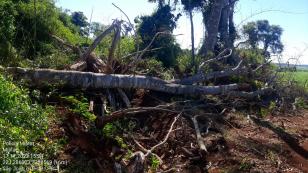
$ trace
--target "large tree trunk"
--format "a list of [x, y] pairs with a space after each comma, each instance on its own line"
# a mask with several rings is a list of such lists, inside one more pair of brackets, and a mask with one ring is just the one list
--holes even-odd
[[230, 48], [228, 47], [229, 43], [228, 45], [229, 39], [229, 31], [228, 27], [229, 23], [229, 15], [230, 11], [229, 0], [224, 0], [224, 6], [221, 13], [220, 23], [219, 27], [220, 35], [220, 40], [222, 41], [224, 48]]
[[240, 86], [236, 84], [223, 85], [219, 86], [205, 86], [185, 85], [170, 83], [161, 79], [153, 77], [134, 75], [123, 75], [107, 74], [86, 72], [72, 71], [68, 71], [45, 69], [31, 69], [10, 67], [5, 70], [17, 77], [21, 78], [25, 80], [30, 80], [30, 83], [35, 86], [42, 86], [46, 84], [56, 84], [73, 88], [86, 89], [96, 89], [111, 88], [134, 89], [145, 89], [157, 91], [174, 94], [194, 95], [209, 94], [220, 94], [225, 93], [229, 91], [240, 89]]
[[234, 44], [236, 37], [236, 30], [234, 22], [234, 10], [235, 4], [237, 0], [230, 0], [230, 6], [229, 10], [230, 8], [229, 17], [229, 38], [228, 47], [230, 48], [234, 48]]
[[[207, 51], [213, 51], [214, 49], [214, 47], [217, 41], [217, 37], [220, 19], [221, 17], [222, 8], [224, 7], [224, 0], [213, 0], [213, 5], [211, 6], [210, 13], [208, 14], [203, 14], [204, 18], [204, 21], [207, 34], [205, 37], [204, 42], [200, 50], [200, 54], [204, 56], [209, 52]], [[208, 15], [210, 16], [206, 17], [204, 17]]]

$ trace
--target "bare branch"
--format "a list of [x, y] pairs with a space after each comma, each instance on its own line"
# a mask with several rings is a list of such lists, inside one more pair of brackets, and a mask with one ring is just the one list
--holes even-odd
[[154, 146], [149, 150], [148, 149], [147, 153], [144, 155], [147, 156], [152, 153], [155, 149], [167, 142], [168, 139], [173, 129], [174, 124], [175, 124], [178, 119], [182, 114], [182, 113], [178, 114], [174, 119], [174, 120], [171, 125], [168, 132], [163, 141], [162, 141], [156, 145]]
[[[124, 69], [123, 72], [126, 72], [127, 71], [129, 67], [133, 67], [143, 56], [145, 53], [146, 52], [148, 51], [155, 40], [159, 35], [164, 34], [171, 34], [167, 32], [157, 32], [154, 36], [151, 41], [147, 46], [148, 47], [144, 48], [141, 52], [140, 50], [140, 54], [137, 54], [135, 59], [127, 66], [128, 67]], [[138, 50], [137, 52], [139, 52]]]
[[199, 146], [201, 150], [207, 153], [208, 152], [205, 145], [203, 140], [201, 134], [197, 119], [196, 120], [197, 116], [193, 116], [195, 117], [191, 117], [191, 119], [193, 122], [195, 128], [197, 141]]
[[252, 71], [255, 72], [267, 65], [271, 63], [272, 60], [269, 61], [260, 65], [256, 68]]
[[115, 32], [114, 39], [113, 37], [111, 48], [110, 46], [107, 62], [107, 67], [111, 69], [109, 70], [113, 70], [112, 63], [112, 62], [114, 58], [114, 53], [117, 45], [120, 40], [121, 36], [121, 23], [119, 23], [121, 22], [117, 23], [115, 28]]
[[123, 90], [119, 88], [117, 90], [121, 97], [127, 108], [128, 106], [128, 108], [131, 107], [130, 101], [129, 100], [127, 96]]
[[128, 21], [131, 27], [134, 31], [135, 35], [136, 34], [136, 30], [135, 30], [134, 26], [131, 21], [127, 14], [119, 7], [113, 3], [112, 4], [112, 5], [122, 12], [124, 14]]
[[[145, 50], [140, 50], [142, 51], [137, 51], [129, 54], [122, 57], [121, 59], [125, 59], [140, 53]], [[155, 48], [147, 50], [146, 52], [154, 51], [162, 49], [162, 47], [158, 47], [160, 48]]]
[[[218, 55], [214, 58], [207, 60], [201, 63], [200, 67], [199, 65], [199, 70], [198, 70], [200, 73], [200, 70], [204, 65], [212, 62], [221, 60], [227, 58], [231, 56], [233, 51], [231, 50], [233, 49], [227, 49], [223, 50], [223, 51], [218, 54], [220, 55]], [[229, 52], [226, 56], [225, 54], [228, 50]]]
[[75, 53], [79, 55], [80, 58], [82, 55], [82, 53], [79, 47], [72, 45], [64, 40], [54, 35], [50, 34], [51, 37], [59, 43], [69, 48]]
[[234, 68], [228, 70], [218, 71], [207, 74], [199, 73], [195, 75], [179, 80], [171, 81], [174, 83], [185, 85], [191, 85], [191, 84], [205, 81], [210, 80], [216, 78], [226, 77], [229, 76], [237, 74], [244, 74], [248, 73], [247, 71], [242, 68], [240, 68], [243, 62], [243, 60], [241, 60], [238, 65]]
[[93, 42], [83, 55], [82, 57], [85, 59], [91, 54], [101, 41], [101, 40], [114, 30], [117, 26], [120, 21], [116, 20], [115, 20], [111, 26], [109, 27], [98, 36]]

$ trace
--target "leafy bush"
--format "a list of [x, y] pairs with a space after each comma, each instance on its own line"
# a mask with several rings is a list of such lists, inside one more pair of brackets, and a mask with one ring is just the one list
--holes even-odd
[[[73, 54], [71, 55], [67, 54], [64, 52], [51, 48], [50, 48], [51, 50], [49, 51], [51, 51], [49, 55], [41, 56], [41, 55], [39, 56], [33, 61], [29, 64], [28, 62], [27, 66], [28, 66], [36, 68], [45, 68], [60, 69], [64, 69], [68, 64], [72, 64], [74, 59], [76, 59], [75, 55]], [[52, 46], [51, 44], [50, 46]]]
[[262, 52], [261, 50], [251, 49], [240, 49], [238, 53], [239, 53], [240, 57], [242, 57], [245, 61], [246, 62], [249, 64], [260, 64], [264, 63], [264, 59], [265, 59], [263, 55], [262, 56]]
[[[42, 107], [34, 103], [33, 104], [28, 96], [27, 91], [17, 86], [2, 76], [0, 76], [0, 112], [1, 130], [13, 130], [9, 128], [4, 128], [5, 126], [10, 127], [17, 130], [9, 133], [1, 133], [6, 135], [2, 136], [1, 135], [1, 139], [5, 138], [15, 140], [21, 136], [25, 139], [35, 138], [43, 134], [47, 126], [47, 121], [46, 116], [49, 114]], [[15, 137], [14, 135], [17, 131], [22, 133]], [[35, 131], [37, 133], [31, 133]]]
[[14, 56], [13, 52], [14, 52], [11, 42], [13, 39], [15, 32], [16, 29], [14, 24], [15, 20], [16, 11], [12, 2], [7, 0], [5, 0], [0, 3], [0, 62], [3, 63], [8, 61], [12, 59]]
[[88, 120], [90, 121], [94, 121], [96, 118], [96, 116], [88, 110], [89, 106], [88, 102], [86, 98], [82, 96], [78, 96], [81, 98], [78, 98], [74, 96], [64, 96], [61, 98], [70, 103], [70, 110], [75, 113], [82, 116]]
[[44, 57], [53, 54], [55, 50], [60, 49], [58, 50], [64, 49], [58, 47], [53, 44], [53, 40], [49, 34], [57, 35], [72, 44], [76, 44], [84, 41], [86, 39], [76, 33], [73, 27], [65, 26], [64, 22], [61, 17], [61, 12], [55, 5], [53, 0], [45, 0], [37, 1], [34, 7], [34, 0], [25, 1], [5, 0], [0, 2], [0, 63], [5, 66], [13, 65], [15, 66], [28, 65], [22, 59], [27, 59], [34, 60], [38, 57]]
[[[51, 113], [51, 109], [43, 108], [37, 104], [32, 102], [28, 95], [28, 92], [12, 83], [10, 80], [0, 75], [0, 132], [0, 149], [5, 149], [6, 148], [4, 144], [6, 142], [22, 143], [27, 142], [35, 142], [39, 139], [43, 137], [47, 128], [47, 116]], [[14, 145], [15, 149], [16, 150], [23, 153], [28, 153], [37, 150], [36, 145], [31, 148], [27, 148], [22, 146]], [[4, 159], [5, 150], [0, 150], [0, 160]], [[0, 166], [4, 164], [1, 160]]]
[[294, 106], [295, 104], [296, 108], [307, 109], [308, 109], [308, 101], [306, 100], [302, 97], [299, 97], [295, 98]]
[[171, 80], [173, 76], [173, 72], [174, 73], [172, 69], [168, 69], [164, 67], [162, 62], [153, 58], [149, 58], [142, 61], [138, 64], [138, 70], [143, 70], [141, 71], [147, 75], [152, 76], [153, 76], [161, 78], [165, 80]]
[[[176, 61], [177, 61], [176, 63], [181, 73], [187, 72], [187, 70], [191, 70], [195, 69], [191, 67], [193, 67], [192, 61], [192, 57], [190, 52], [186, 52], [182, 53], [179, 57], [177, 57]], [[196, 56], [195, 59], [196, 64], [200, 64], [201, 60], [201, 57], [200, 56]]]

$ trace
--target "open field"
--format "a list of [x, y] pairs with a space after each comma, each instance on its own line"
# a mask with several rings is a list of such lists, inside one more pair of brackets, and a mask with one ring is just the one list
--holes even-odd
[[288, 81], [294, 80], [295, 81], [301, 86], [304, 86], [307, 90], [308, 88], [308, 70], [299, 70], [295, 72], [280, 72], [281, 76], [282, 76], [283, 80]]

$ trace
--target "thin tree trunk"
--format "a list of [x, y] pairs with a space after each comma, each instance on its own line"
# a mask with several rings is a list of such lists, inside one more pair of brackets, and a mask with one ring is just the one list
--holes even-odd
[[191, 51], [192, 55], [192, 66], [194, 69], [196, 73], [197, 71], [197, 66], [195, 58], [195, 52], [194, 37], [194, 28], [193, 17], [192, 10], [189, 10], [189, 15], [191, 27], [191, 42], [192, 46], [191, 44], [192, 48], [191, 46], [192, 52]]

